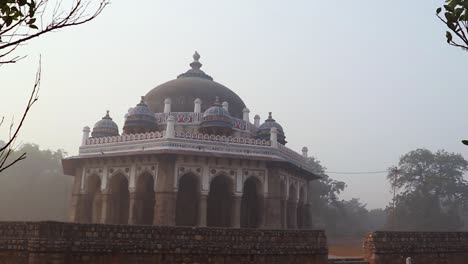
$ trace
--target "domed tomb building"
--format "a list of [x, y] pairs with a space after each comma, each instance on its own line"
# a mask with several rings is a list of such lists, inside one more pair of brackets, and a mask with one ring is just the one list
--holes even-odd
[[[74, 177], [73, 196], [69, 219], [74, 222], [116, 224], [251, 228], [292, 229], [304, 229], [310, 227], [311, 222], [308, 195], [308, 182], [319, 178], [307, 161], [307, 148], [303, 148], [300, 154], [286, 147], [285, 129], [270, 114], [262, 125], [258, 114], [251, 123], [249, 110], [242, 99], [230, 89], [216, 82], [202, 70], [199, 53], [195, 53], [189, 70], [176, 78], [154, 88], [141, 98], [136, 106], [129, 109], [120, 135], [118, 126], [108, 114], [94, 126], [91, 136], [89, 127], [84, 128], [79, 155], [62, 160], [64, 173]], [[127, 104], [135, 105], [136, 100]]]

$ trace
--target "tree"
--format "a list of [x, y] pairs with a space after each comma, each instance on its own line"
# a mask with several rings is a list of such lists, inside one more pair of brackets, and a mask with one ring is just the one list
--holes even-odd
[[41, 150], [38, 145], [30, 144], [25, 144], [11, 154], [14, 159], [26, 151], [29, 157], [21, 163], [21, 166], [13, 166], [0, 177], [0, 221], [26, 221], [47, 220], [66, 221], [70, 201], [70, 195], [73, 179], [62, 174], [61, 161], [65, 153], [60, 150], [53, 151], [49, 150]]
[[[437, 8], [436, 12], [436, 16], [448, 27], [449, 31], [446, 31], [446, 35], [447, 43], [453, 46], [461, 48], [468, 52], [468, 0], [445, 0], [446, 4], [442, 7]], [[440, 15], [443, 9], [444, 13], [443, 17]], [[452, 34], [455, 34], [455, 39]]]
[[313, 167], [315, 174], [321, 177], [321, 179], [310, 182], [309, 189], [309, 201], [311, 206], [312, 216], [312, 222], [315, 227], [321, 228], [325, 228], [329, 227], [330, 230], [334, 229], [336, 210], [337, 207], [341, 206], [338, 195], [346, 188], [346, 183], [334, 180], [325, 173], [326, 168], [321, 165], [320, 161], [319, 161], [313, 157], [309, 157], [308, 160], [309, 164]]
[[[99, 0], [93, 11], [89, 12], [93, 1], [74, 0], [70, 8], [66, 9], [62, 8], [63, 2], [59, 0], [55, 2], [51, 0], [0, 0], [0, 66], [17, 62], [19, 60], [24, 57], [15, 54], [15, 50], [21, 45], [28, 43], [32, 39], [57, 30], [86, 23], [96, 18], [110, 2], [107, 0]], [[12, 159], [11, 156], [15, 149], [15, 142], [30, 110], [37, 101], [39, 97], [39, 90], [41, 78], [41, 67], [39, 62], [39, 67], [36, 75], [36, 79], [28, 101], [19, 123], [16, 127], [13, 121], [9, 124], [9, 137], [5, 143], [0, 148], [0, 174], [18, 162], [26, 158], [25, 152]], [[5, 119], [1, 116], [0, 121], [0, 128], [3, 124]]]
[[426, 149], [417, 149], [406, 154], [401, 157], [398, 165], [391, 168], [387, 178], [396, 190], [395, 200], [386, 208], [389, 213], [388, 225], [390, 229], [407, 230], [457, 230], [461, 228], [463, 224], [462, 219], [463, 211], [467, 210], [468, 202], [468, 184], [463, 177], [464, 173], [468, 171], [468, 162], [459, 154], [451, 153], [441, 150], [434, 153]]
[[16, 63], [22, 56], [12, 54], [20, 45], [40, 36], [63, 28], [80, 25], [89, 22], [97, 17], [110, 2], [107, 0], [99, 0], [96, 8], [92, 12], [88, 13], [92, 1], [75, 0], [70, 8], [65, 10], [61, 7], [65, 4], [61, 1], [54, 2], [50, 0], [0, 0], [0, 65], [8, 63]]

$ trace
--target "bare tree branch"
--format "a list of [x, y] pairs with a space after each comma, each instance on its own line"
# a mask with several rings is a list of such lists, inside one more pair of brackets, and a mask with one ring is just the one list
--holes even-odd
[[[10, 133], [8, 141], [6, 142], [4, 146], [0, 146], [0, 173], [26, 157], [26, 153], [21, 154], [18, 158], [10, 162], [6, 162], [13, 152], [13, 147], [16, 140], [20, 131], [24, 124], [24, 122], [33, 105], [38, 101], [41, 79], [41, 58], [39, 61], [39, 66], [36, 75], [35, 82], [28, 101], [24, 111], [21, 119], [17, 127], [15, 129], [13, 121], [10, 124]], [[0, 125], [3, 124], [4, 117], [0, 123]]]

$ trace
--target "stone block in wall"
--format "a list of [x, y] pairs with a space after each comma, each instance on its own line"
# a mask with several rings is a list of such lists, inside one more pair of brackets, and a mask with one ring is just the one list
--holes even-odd
[[365, 259], [371, 264], [397, 264], [404, 263], [407, 257], [412, 257], [412, 264], [417, 264], [421, 263], [428, 264], [463, 264], [468, 263], [468, 232], [389, 232], [379, 231], [371, 233], [365, 238], [364, 245]]
[[115, 263], [119, 264], [148, 263], [254, 263], [262, 264], [289, 263], [323, 264], [327, 262], [328, 249], [324, 231], [316, 231], [248, 229], [213, 228], [197, 228], [185, 227], [83, 224], [52, 222], [0, 222], [0, 263], [41, 264], [88, 264]]

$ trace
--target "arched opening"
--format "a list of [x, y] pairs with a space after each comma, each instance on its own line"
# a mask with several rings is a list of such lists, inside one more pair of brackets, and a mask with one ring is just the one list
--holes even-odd
[[207, 202], [207, 226], [216, 227], [231, 227], [231, 223], [233, 203], [233, 185], [232, 181], [229, 177], [222, 175], [216, 177], [211, 181], [210, 185], [210, 189]]
[[136, 224], [147, 225], [153, 225], [154, 209], [155, 202], [154, 181], [152, 175], [146, 173], [139, 176], [136, 187], [134, 215]]
[[111, 195], [110, 200], [111, 200], [110, 215], [109, 223], [120, 224], [127, 224], [129, 216], [129, 197], [128, 182], [125, 176], [121, 174], [117, 174], [112, 177], [110, 184], [110, 191]]
[[299, 201], [297, 207], [297, 225], [298, 229], [302, 229], [304, 228], [305, 220], [304, 208], [305, 200], [305, 192], [304, 187], [301, 187], [299, 193]]
[[292, 184], [289, 188], [289, 196], [287, 204], [287, 228], [293, 229], [297, 228], [297, 193], [296, 188]]
[[262, 222], [261, 218], [263, 214], [263, 200], [262, 183], [258, 179], [254, 177], [249, 177], [245, 182], [243, 188], [243, 193], [241, 203], [241, 216], [240, 223], [242, 228], [258, 228]]
[[196, 226], [198, 221], [199, 195], [200, 197], [200, 186], [199, 181], [196, 175], [190, 174], [184, 174], [179, 180], [178, 190], [177, 194], [176, 205], [176, 217], [175, 221], [177, 226]]
[[88, 204], [89, 212], [88, 217], [89, 217], [87, 222], [96, 223], [100, 223], [101, 215], [102, 202], [101, 187], [101, 182], [100, 178], [96, 175], [93, 175], [87, 178], [88, 187], [87, 185], [88, 195]]

